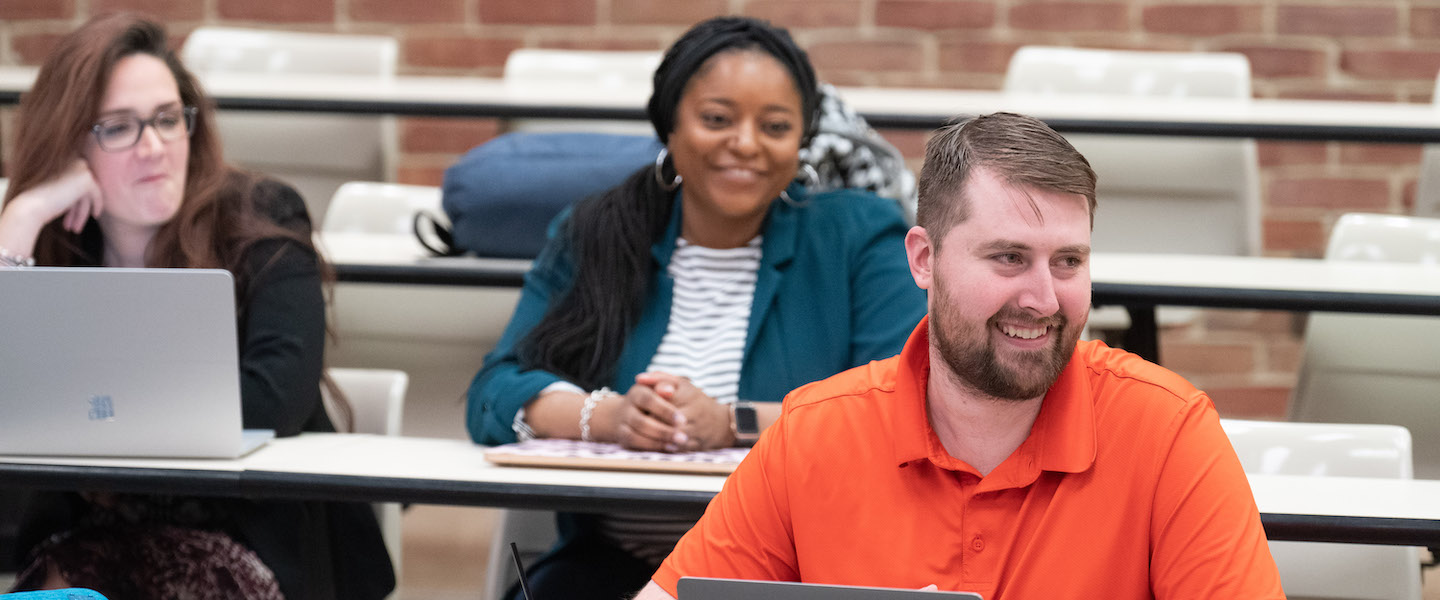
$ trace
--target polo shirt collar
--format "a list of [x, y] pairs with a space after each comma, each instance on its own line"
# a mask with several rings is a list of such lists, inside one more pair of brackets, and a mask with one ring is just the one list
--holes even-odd
[[[986, 479], [996, 478], [995, 484], [1027, 485], [1038, 477], [1040, 471], [1075, 473], [1086, 471], [1093, 465], [1096, 451], [1096, 431], [1092, 390], [1088, 384], [1082, 355], [1087, 349], [1082, 342], [1047, 394], [1029, 436], [1004, 463], [987, 475]], [[948, 470], [973, 470], [960, 461], [948, 455], [929, 422], [926, 407], [926, 390], [930, 372], [927, 316], [919, 323], [901, 352], [896, 378], [896, 394], [905, 404], [898, 412], [895, 442], [895, 458], [897, 466], [924, 459]]]
[[1033, 452], [1041, 470], [1074, 473], [1086, 471], [1094, 464], [1097, 446], [1093, 391], [1088, 383], [1086, 363], [1082, 355], [1086, 354], [1086, 344], [1080, 344], [1043, 401], [1041, 411], [1032, 427], [1030, 435], [1018, 451], [1027, 450]]
[[931, 440], [938, 444], [938, 438], [929, 423], [926, 408], [926, 391], [930, 372], [928, 330], [929, 315], [923, 318], [912, 332], [899, 355], [895, 387], [895, 396], [898, 401], [895, 412], [894, 445], [896, 464], [902, 466], [912, 462], [929, 459]]

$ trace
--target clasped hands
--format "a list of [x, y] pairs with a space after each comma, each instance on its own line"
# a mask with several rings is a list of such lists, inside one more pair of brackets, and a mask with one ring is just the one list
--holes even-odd
[[599, 428], [600, 439], [614, 442], [628, 449], [673, 452], [706, 450], [733, 446], [735, 442], [729, 407], [708, 396], [686, 378], [660, 372], [648, 372], [637, 375], [635, 384], [623, 395], [616, 394], [606, 398], [596, 407], [595, 423]]

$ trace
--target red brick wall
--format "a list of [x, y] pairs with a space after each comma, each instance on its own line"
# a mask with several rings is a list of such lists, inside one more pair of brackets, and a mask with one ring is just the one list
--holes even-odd
[[[1429, 103], [1440, 66], [1440, 6], [1397, 0], [542, 0], [0, 0], [0, 64], [36, 64], [58, 36], [100, 10], [142, 10], [166, 20], [180, 36], [197, 26], [211, 24], [385, 34], [400, 38], [402, 69], [405, 73], [499, 76], [507, 52], [518, 47], [661, 49], [694, 21], [717, 13], [742, 13], [768, 18], [788, 27], [810, 53], [823, 79], [840, 84], [994, 89], [1000, 86], [1009, 55], [1023, 44], [1242, 52], [1252, 60], [1255, 93], [1262, 97], [1333, 98]], [[1334, 218], [1346, 211], [1406, 212], [1413, 204], [1419, 147], [1331, 143], [1267, 142], [1261, 144], [1265, 248], [1272, 255], [1318, 256]], [[1253, 323], [1232, 315], [1166, 338], [1167, 348], [1186, 369], [1223, 387], [1238, 377], [1236, 398], [1272, 400], [1288, 388], [1297, 354], [1293, 330], [1288, 317], [1251, 316], [1267, 326], [1250, 336]], [[431, 184], [458, 154], [498, 133], [502, 125], [486, 120], [404, 119], [399, 179]], [[919, 157], [925, 137], [917, 132], [885, 132], [908, 156]]]
[[[1429, 102], [1440, 65], [1440, 8], [1393, 0], [1196, 0], [1188, 2], [1081, 0], [429, 0], [408, 2], [375, 0], [0, 0], [0, 64], [36, 64], [60, 35], [96, 12], [135, 9], [167, 20], [177, 35], [206, 24], [389, 34], [401, 39], [403, 72], [499, 76], [507, 52], [518, 47], [661, 49], [690, 23], [710, 15], [734, 12], [766, 17], [788, 27], [809, 50], [824, 80], [851, 85], [997, 88], [1013, 49], [1024, 44], [1057, 44], [1102, 47], [1237, 51], [1251, 57], [1256, 94], [1263, 97], [1342, 98]], [[1340, 213], [1353, 210], [1404, 212], [1411, 204], [1419, 152], [1416, 147], [1277, 142], [1263, 144], [1263, 178], [1266, 203], [1265, 245], [1272, 254], [1317, 256], [1328, 227]], [[455, 155], [500, 130], [495, 124], [406, 119], [400, 178], [431, 183]], [[895, 140], [909, 152], [919, 153], [914, 135]]]

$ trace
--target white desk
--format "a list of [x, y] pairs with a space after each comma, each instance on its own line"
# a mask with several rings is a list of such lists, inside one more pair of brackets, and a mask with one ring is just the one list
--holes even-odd
[[495, 287], [520, 287], [532, 261], [525, 259], [513, 259], [478, 257], [433, 257], [409, 235], [332, 232], [317, 232], [314, 237], [316, 244], [335, 268], [337, 279], [343, 282]]
[[[0, 479], [5, 485], [76, 489], [96, 489], [255, 497], [408, 502], [596, 512], [621, 509], [660, 513], [691, 511], [708, 502], [724, 483], [721, 476], [503, 467], [485, 461], [482, 448], [463, 440], [387, 437], [358, 434], [306, 434], [295, 438], [279, 439], [240, 461], [209, 460], [177, 461], [0, 457]], [[1270, 539], [1440, 546], [1440, 481], [1252, 475], [1250, 481]]]
[[1123, 254], [1097, 253], [1092, 258], [1092, 301], [1096, 306], [1119, 305], [1127, 307], [1132, 322], [1125, 339], [1126, 349], [1159, 363], [1155, 305], [1295, 311], [1311, 311], [1440, 316], [1440, 265], [1201, 255]]
[[[1095, 253], [1090, 264], [1095, 305], [1164, 305], [1310, 311], [1440, 315], [1440, 265], [1334, 261], [1308, 259], [1204, 255]], [[321, 232], [315, 239], [335, 266], [342, 281], [443, 285], [520, 286], [531, 261], [520, 259], [428, 256], [406, 236]]]
[[[1440, 111], [1428, 104], [1291, 100], [1143, 99], [1085, 96], [1046, 96], [992, 91], [840, 87], [840, 95], [875, 127], [931, 130], [955, 116], [1005, 110], [1038, 116], [1061, 132], [1209, 136], [1414, 143], [1440, 142]], [[406, 76], [381, 83], [365, 78], [342, 76], [311, 76], [214, 75], [201, 78], [208, 92], [223, 109], [517, 118], [643, 119], [649, 89], [578, 90], [573, 86], [509, 85], [495, 78]], [[0, 104], [14, 104], [34, 80], [35, 67], [0, 67]]]
[[[1155, 306], [1188, 306], [1217, 308], [1425, 315], [1440, 316], [1440, 265], [1327, 261], [1323, 260], [1224, 256], [1097, 253], [1092, 256], [1092, 301], [1096, 306], [1117, 305], [1128, 307], [1133, 322], [1125, 340], [1126, 348], [1157, 363], [1159, 357], [1154, 312]], [[405, 236], [321, 233], [317, 238], [335, 265], [339, 281], [444, 285], [521, 286], [528, 262], [520, 259], [428, 258]]]

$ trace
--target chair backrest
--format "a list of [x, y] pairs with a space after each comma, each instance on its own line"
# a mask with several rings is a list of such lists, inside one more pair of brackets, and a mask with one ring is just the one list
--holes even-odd
[[[1411, 434], [1402, 426], [1380, 425], [1331, 424], [1222, 420], [1222, 424], [1247, 473], [1410, 479], [1412, 475]], [[1419, 549], [1409, 547], [1277, 541], [1269, 543], [1288, 598], [1328, 598], [1352, 600], [1418, 600], [1422, 598]]]
[[[423, 214], [438, 224], [449, 228], [450, 221], [441, 207], [442, 194], [440, 187], [415, 185], [352, 181], [340, 185], [331, 201], [320, 229], [322, 233], [365, 234], [365, 239], [372, 240], [374, 248], [402, 252], [407, 256], [429, 256], [429, 251], [421, 243], [416, 234], [416, 215]], [[428, 236], [432, 234], [432, 228], [424, 224], [418, 229]], [[427, 238], [437, 249], [441, 242]]]
[[1222, 419], [1222, 424], [1247, 473], [1283, 475], [1297, 475], [1402, 479], [1413, 479], [1412, 437], [1406, 428], [1394, 425], [1307, 423]]
[[[507, 58], [503, 72], [503, 80], [507, 88], [546, 87], [562, 86], [566, 89], [592, 96], [620, 92], [630, 95], [641, 89], [647, 98], [652, 86], [654, 72], [663, 55], [660, 51], [611, 51], [520, 48], [512, 51]], [[567, 120], [557, 119], [518, 119], [510, 121], [509, 130], [535, 132], [583, 131], [639, 135], [653, 134], [653, 127], [646, 121]]]
[[[345, 396], [354, 417], [354, 432], [397, 436], [402, 434], [402, 419], [405, 397], [409, 382], [408, 374], [400, 370], [379, 369], [330, 368], [328, 373], [335, 384]], [[328, 391], [321, 389], [328, 406], [334, 402]]]
[[482, 600], [505, 600], [506, 592], [518, 582], [518, 577], [509, 546], [511, 542], [516, 543], [522, 562], [527, 569], [552, 548], [558, 539], [555, 511], [507, 509], [500, 511], [500, 516], [492, 535], [486, 571], [486, 581]]
[[413, 235], [413, 220], [417, 213], [425, 213], [435, 218], [442, 224], [449, 225], [448, 219], [442, 208], [442, 191], [440, 187], [363, 181], [351, 181], [339, 186], [330, 202], [330, 208], [322, 222], [321, 231], [355, 233]]
[[[1440, 366], [1435, 339], [1440, 338], [1440, 320], [1432, 316], [1385, 316], [1315, 313], [1308, 319], [1303, 358], [1290, 409], [1292, 420], [1320, 422], [1387, 423], [1409, 427], [1417, 441], [1415, 449], [1415, 474], [1422, 479], [1440, 478]], [[1440, 277], [1440, 219], [1370, 214], [1346, 214], [1335, 224], [1326, 253], [1326, 260], [1410, 262], [1434, 265], [1435, 277]]]
[[[287, 181], [301, 192], [314, 219], [320, 219], [331, 196], [341, 183], [351, 180], [391, 180], [396, 147], [394, 117], [357, 116], [305, 113], [225, 113], [216, 118], [227, 160]], [[181, 51], [185, 65], [203, 79], [226, 74], [339, 75], [373, 77], [377, 83], [393, 79], [397, 68], [398, 46], [396, 40], [386, 36], [307, 33], [202, 26], [188, 36]]]
[[[1261, 251], [1258, 159], [1254, 140], [1070, 134], [1065, 136], [1086, 156], [1098, 174], [1098, 206], [1092, 245], [1098, 251], [1254, 255]], [[1154, 97], [1158, 103], [1169, 97], [1229, 98], [1247, 101], [1251, 96], [1249, 60], [1237, 53], [1192, 53], [1106, 50], [1029, 46], [1020, 48], [1011, 59], [1004, 83], [1005, 91], [1015, 93]]]
[[[410, 377], [405, 371], [380, 369], [330, 368], [327, 373], [346, 398], [354, 420], [353, 432], [382, 435], [397, 436], [402, 435], [402, 415]], [[397, 503], [377, 503], [374, 507], [384, 542], [391, 560], [397, 582], [401, 576], [403, 561], [402, 507]], [[322, 395], [334, 421], [333, 398], [322, 385]], [[390, 599], [397, 595], [392, 593]]]
[[[1416, 192], [1414, 211], [1415, 216], [1430, 218], [1440, 218], [1440, 145], [1434, 144], [1428, 144], [1424, 148]], [[1434, 103], [1440, 107], [1440, 76], [1437, 76], [1435, 91], [1432, 97]]]

